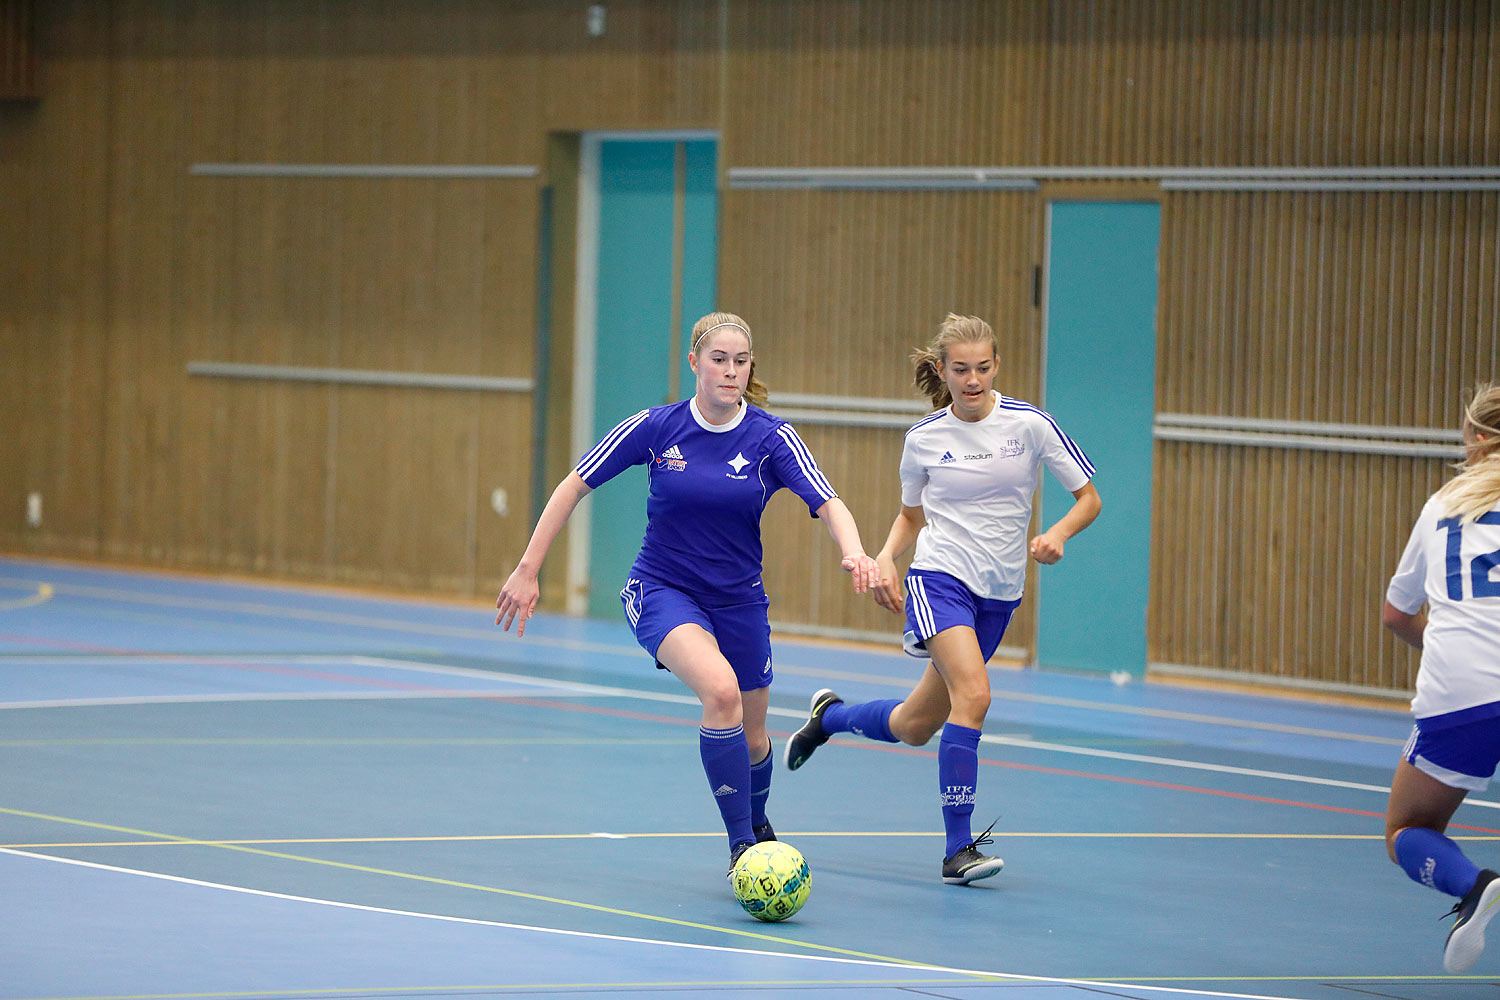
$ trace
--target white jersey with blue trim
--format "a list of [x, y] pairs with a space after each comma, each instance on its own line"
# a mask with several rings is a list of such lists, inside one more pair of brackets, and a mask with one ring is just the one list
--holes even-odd
[[1387, 590], [1386, 601], [1404, 614], [1416, 614], [1427, 603], [1428, 615], [1412, 712], [1419, 719], [1500, 701], [1500, 580], [1495, 577], [1500, 563], [1500, 512], [1492, 511], [1467, 524], [1447, 515], [1443, 502], [1434, 496], [1425, 503]]
[[647, 529], [630, 575], [700, 595], [714, 607], [765, 600], [761, 579], [763, 560], [760, 518], [771, 495], [784, 486], [798, 495], [813, 513], [836, 494], [790, 423], [746, 402], [732, 420], [720, 426], [707, 422], [692, 399], [639, 411], [616, 426], [580, 460], [574, 470], [590, 488], [597, 488], [631, 465], [648, 465]]
[[1095, 470], [1084, 453], [1048, 414], [1028, 403], [993, 392], [994, 405], [990, 414], [980, 421], [964, 422], [946, 407], [917, 422], [906, 434], [900, 469], [903, 506], [923, 508], [926, 524], [919, 533], [911, 568], [944, 572], [958, 578], [979, 598], [1014, 601], [1022, 596], [1028, 555], [1028, 528], [1041, 466], [1044, 462], [1063, 487], [1074, 492], [1091, 480]]

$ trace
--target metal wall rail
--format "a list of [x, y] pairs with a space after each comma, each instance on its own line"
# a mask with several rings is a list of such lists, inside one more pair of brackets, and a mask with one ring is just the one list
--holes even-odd
[[833, 396], [781, 392], [770, 394], [768, 408], [778, 416], [804, 424], [864, 427], [908, 428], [924, 415], [932, 411], [930, 404], [917, 400], [868, 397]]
[[230, 177], [362, 178], [475, 179], [521, 179], [538, 177], [540, 169], [533, 165], [471, 165], [403, 164], [267, 163], [192, 163], [188, 173], [197, 176]]
[[1189, 427], [1243, 431], [1282, 432], [1332, 436], [1450, 443], [1461, 444], [1461, 433], [1456, 429], [1315, 422], [1229, 416], [1170, 413], [1157, 413], [1155, 423], [1160, 426]]
[[303, 367], [207, 361], [192, 361], [187, 364], [188, 375], [259, 380], [308, 382], [393, 387], [452, 389], [474, 391], [529, 392], [536, 386], [532, 378], [389, 371], [320, 367]]
[[1273, 447], [1346, 453], [1453, 459], [1463, 458], [1461, 434], [1457, 430], [1390, 426], [1311, 422], [1167, 413], [1156, 414], [1152, 436], [1157, 440], [1258, 447]]
[[966, 166], [960, 167], [731, 167], [727, 172], [728, 187], [742, 189], [959, 190], [1033, 190], [1046, 180], [1115, 180], [1158, 181], [1164, 190], [1394, 190], [1431, 191], [1500, 190], [1500, 167], [1453, 167], [1433, 166], [1377, 167], [1129, 167]]

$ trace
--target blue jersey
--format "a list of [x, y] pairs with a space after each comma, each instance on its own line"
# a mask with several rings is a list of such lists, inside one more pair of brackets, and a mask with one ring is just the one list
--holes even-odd
[[631, 465], [648, 465], [647, 531], [630, 575], [700, 595], [712, 607], [766, 600], [761, 581], [763, 553], [759, 520], [770, 497], [783, 486], [795, 492], [814, 512], [837, 495], [790, 424], [753, 405], [743, 404], [735, 419], [718, 426], [706, 422], [691, 399], [640, 411], [620, 423], [580, 460], [574, 470], [590, 488], [597, 488]]

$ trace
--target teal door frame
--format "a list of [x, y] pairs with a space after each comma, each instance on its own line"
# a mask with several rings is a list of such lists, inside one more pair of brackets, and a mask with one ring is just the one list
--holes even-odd
[[[574, 457], [581, 455], [622, 419], [645, 407], [676, 401], [693, 391], [687, 360], [688, 338], [693, 321], [715, 307], [717, 263], [717, 134], [703, 131], [585, 132], [580, 143], [575, 336], [572, 421]], [[568, 612], [606, 617], [619, 613], [618, 593], [645, 530], [646, 470], [635, 467], [604, 486], [607, 498], [601, 505], [586, 497], [571, 519], [568, 552]]]
[[[1042, 406], [1089, 456], [1103, 503], [1102, 515], [1088, 530], [1068, 542], [1061, 563], [1033, 568], [1039, 579], [1036, 666], [1144, 676], [1147, 663], [1147, 616], [1149, 578], [1160, 206], [1157, 202], [1093, 201], [1053, 201], [1047, 207], [1044, 377]], [[1039, 524], [1048, 528], [1068, 510], [1074, 499], [1050, 475], [1044, 477]]]

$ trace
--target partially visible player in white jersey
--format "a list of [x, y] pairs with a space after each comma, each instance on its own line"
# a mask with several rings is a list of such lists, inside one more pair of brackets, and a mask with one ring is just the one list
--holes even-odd
[[581, 498], [631, 465], [648, 465], [647, 530], [621, 595], [626, 617], [640, 645], [693, 691], [702, 704], [699, 755], [729, 839], [731, 865], [750, 844], [776, 838], [765, 811], [772, 773], [771, 743], [765, 729], [770, 685], [773, 677], [766, 595], [762, 586], [761, 516], [771, 495], [784, 486], [796, 493], [827, 526], [857, 593], [864, 593], [878, 580], [879, 566], [863, 550], [855, 521], [792, 426], [762, 409], [766, 388], [755, 378], [750, 327], [734, 313], [711, 313], [694, 325], [688, 362], [696, 377], [695, 395], [687, 400], [640, 411], [620, 423], [586, 454], [551, 495], [522, 558], [497, 598], [497, 624], [522, 636], [539, 596], [538, 573], [549, 548]]
[[1444, 832], [1468, 792], [1485, 790], [1500, 761], [1500, 582], [1495, 573], [1500, 564], [1500, 387], [1481, 385], [1466, 408], [1461, 430], [1467, 455], [1460, 474], [1435, 493], [1423, 507], [1387, 591], [1382, 624], [1422, 653], [1412, 710], [1416, 723], [1393, 778], [1386, 819], [1386, 841], [1389, 855], [1414, 881], [1457, 898], [1455, 921], [1445, 944], [1444, 967], [1452, 974], [1467, 971], [1483, 952], [1485, 927], [1500, 907], [1500, 880], [1494, 870], [1478, 868]]
[[[900, 614], [904, 603], [895, 559], [917, 544], [905, 582], [906, 651], [931, 661], [907, 698], [849, 704], [826, 688], [813, 696], [809, 720], [786, 743], [787, 768], [797, 770], [833, 733], [852, 732], [877, 740], [923, 746], [941, 729], [938, 757], [939, 786], [946, 839], [941, 875], [946, 884], [964, 884], [998, 874], [1004, 862], [981, 852], [990, 832], [973, 837], [970, 821], [974, 806], [981, 729], [991, 701], [987, 667], [1022, 596], [1028, 556], [1045, 565], [1062, 559], [1066, 542], [1096, 519], [1102, 502], [1091, 481], [1095, 470], [1082, 450], [1043, 410], [993, 391], [999, 352], [992, 329], [981, 318], [948, 314], [931, 346], [914, 354], [916, 386], [940, 408], [907, 431], [901, 462], [902, 507], [877, 558], [881, 573], [873, 594], [880, 606]], [[1033, 499], [1043, 464], [1076, 497], [1072, 507], [1051, 528], [1027, 541]]]

